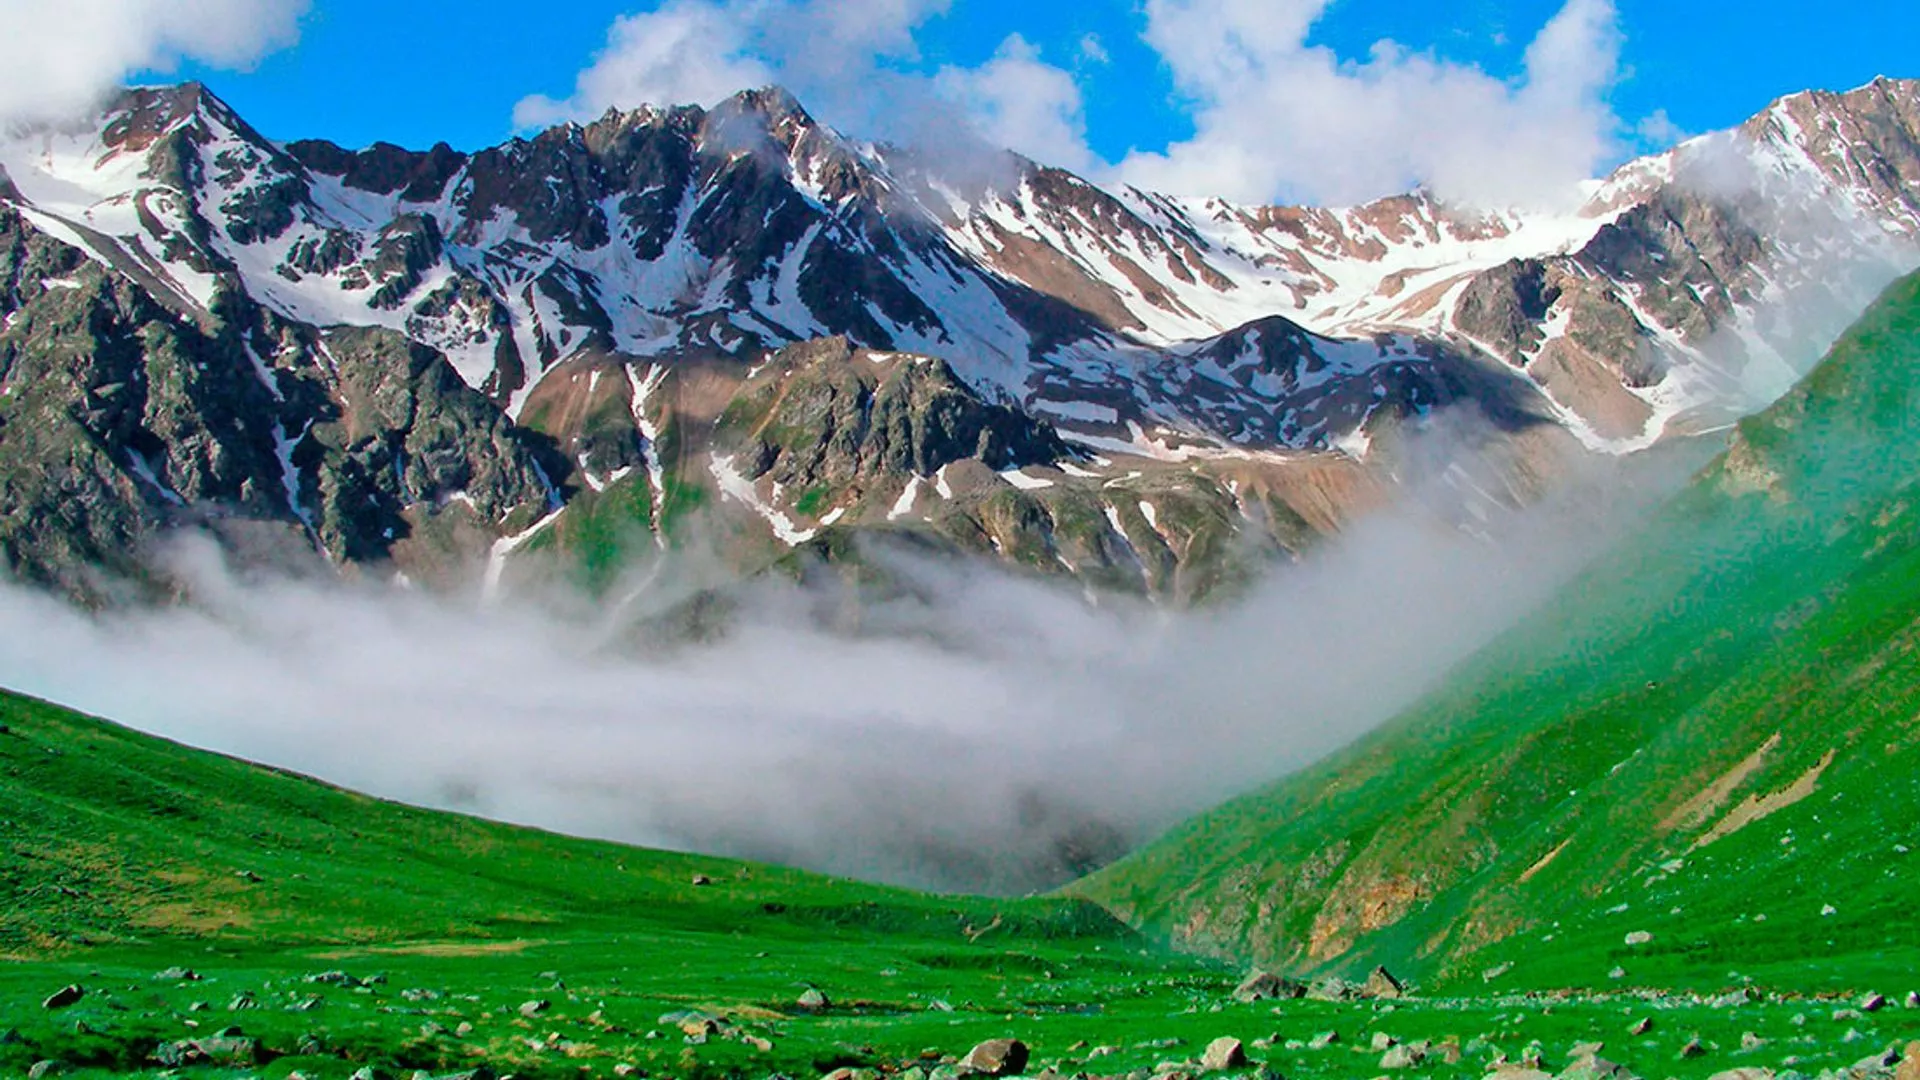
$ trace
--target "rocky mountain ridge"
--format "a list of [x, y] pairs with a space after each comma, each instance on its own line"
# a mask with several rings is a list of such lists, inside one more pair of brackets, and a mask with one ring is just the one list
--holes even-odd
[[[1733, 132], [1628, 165], [1567, 214], [1468, 213], [1417, 194], [1347, 210], [1252, 208], [1099, 186], [1011, 156], [957, 180], [922, 153], [846, 140], [777, 89], [744, 93], [711, 110], [641, 108], [470, 154], [267, 140], [202, 86], [132, 90], [89, 122], [10, 132], [0, 143], [0, 209], [15, 258], [0, 348], [27, 361], [8, 386], [63, 350], [91, 363], [29, 427], [76, 425], [18, 468], [4, 545], [14, 565], [72, 587], [78, 559], [127, 558], [148, 531], [180, 514], [279, 521], [340, 563], [413, 562], [405, 548], [474, 550], [552, 519], [579, 493], [599, 494], [622, 468], [665, 484], [644, 388], [673, 372], [755, 365], [778, 349], [831, 337], [857, 350], [938, 358], [983, 408], [1012, 408], [1059, 433], [1058, 458], [1113, 480], [1138, 472], [1280, 470], [1322, 454], [1361, 458], [1374, 435], [1453, 405], [1470, 404], [1507, 440], [1550, 441], [1563, 429], [1593, 449], [1623, 451], [1715, 423], [1729, 402], [1778, 389], [1909, 255], [1920, 220], [1920, 84], [1881, 81], [1848, 95], [1799, 94]], [[780, 502], [772, 459], [755, 459], [737, 483], [708, 468], [684, 482], [796, 523], [773, 538], [791, 546], [826, 522]], [[83, 471], [87, 521], [67, 521], [32, 477]], [[156, 336], [176, 343], [202, 388], [174, 399], [149, 344]], [[617, 371], [591, 411], [554, 410], [573, 374]], [[934, 477], [904, 468], [888, 474], [892, 501]], [[114, 386], [139, 388], [120, 415], [95, 401]], [[379, 387], [350, 357], [379, 356]], [[1223, 496], [1236, 533], [1252, 521]]]

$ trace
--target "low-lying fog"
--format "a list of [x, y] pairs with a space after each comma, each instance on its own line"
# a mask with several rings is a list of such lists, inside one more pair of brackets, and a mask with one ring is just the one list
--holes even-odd
[[1525, 512], [1498, 512], [1472, 536], [1417, 499], [1367, 519], [1302, 563], [1280, 568], [1243, 601], [1222, 609], [1172, 612], [1137, 604], [1090, 604], [1080, 592], [975, 565], [935, 564], [882, 555], [915, 588], [866, 612], [856, 636], [824, 629], [796, 585], [754, 586], [724, 640], [700, 646], [641, 646], [605, 616], [545, 598], [494, 602], [319, 581], [245, 579], [226, 570], [210, 545], [185, 545], [172, 556], [197, 598], [189, 607], [89, 615], [25, 588], [0, 588], [0, 684], [189, 743], [296, 770], [375, 794], [581, 834], [781, 862], [936, 889], [1020, 891], [1059, 883], [1191, 813], [1318, 758], [1388, 717], [1562, 583], [1685, 472], [1643, 460], [1599, 466]]

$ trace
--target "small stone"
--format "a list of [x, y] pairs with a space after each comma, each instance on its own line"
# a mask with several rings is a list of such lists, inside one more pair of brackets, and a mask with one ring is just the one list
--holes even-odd
[[1624, 980], [1627, 976], [1627, 971], [1622, 967], [1616, 966], [1609, 971], [1608, 976], [1610, 980]]
[[691, 879], [692, 885], [696, 887], [705, 887], [710, 886], [714, 883], [709, 876], [702, 874], [694, 874]]
[[1887, 999], [1878, 993], [1868, 993], [1859, 1004], [1859, 1009], [1865, 1013], [1877, 1013], [1887, 1006]]
[[974, 1074], [994, 1077], [1015, 1076], [1024, 1071], [1029, 1059], [1029, 1047], [1019, 1039], [995, 1039], [978, 1044], [966, 1055], [959, 1067], [962, 1074]]
[[1375, 1032], [1370, 1039], [1370, 1049], [1376, 1053], [1382, 1053], [1396, 1045], [1398, 1040], [1386, 1032]]
[[1767, 1045], [1767, 1040], [1760, 1037], [1754, 1032], [1744, 1032], [1741, 1038], [1741, 1048], [1743, 1052], [1754, 1052]]
[[1632, 932], [1626, 935], [1624, 941], [1627, 946], [1638, 946], [1650, 943], [1653, 939], [1653, 935], [1645, 930]]
[[1378, 966], [1370, 973], [1361, 991], [1363, 997], [1376, 999], [1389, 1000], [1401, 998], [1405, 991], [1403, 984], [1383, 966]]
[[1895, 1080], [1920, 1080], [1920, 1041], [1911, 1042], [1905, 1047], [1904, 1054], [1895, 1075]]
[[612, 1070], [614, 1076], [623, 1079], [633, 1076], [639, 1072], [638, 1067], [630, 1063], [623, 1062], [615, 1065]]
[[1412, 1043], [1393, 1046], [1381, 1057], [1380, 1068], [1391, 1070], [1408, 1069], [1417, 1067], [1426, 1059], [1427, 1047], [1426, 1043]]
[[1308, 1048], [1314, 1050], [1324, 1050], [1340, 1042], [1340, 1035], [1335, 1031], [1326, 1031], [1315, 1035], [1308, 1041]]
[[364, 1066], [351, 1074], [349, 1080], [391, 1080], [391, 1076], [383, 1070], [370, 1066]]
[[183, 967], [171, 967], [157, 973], [152, 977], [156, 981], [183, 982], [200, 981], [202, 976], [191, 969]]
[[1684, 1060], [1691, 1060], [1706, 1056], [1706, 1048], [1696, 1036], [1689, 1040], [1680, 1050], [1678, 1056]]
[[80, 985], [68, 985], [54, 992], [43, 1001], [43, 1008], [49, 1010], [62, 1009], [78, 1003], [85, 995], [85, 991]]
[[550, 1010], [552, 1004], [543, 998], [525, 1002], [518, 1007], [518, 1011], [521, 1016], [529, 1018], [542, 1014]]
[[257, 1000], [254, 994], [249, 991], [244, 991], [231, 999], [227, 1007], [228, 1011], [240, 1011], [253, 1009], [257, 1007]]
[[1709, 1080], [1775, 1080], [1775, 1073], [1769, 1069], [1754, 1067], [1744, 1067], [1739, 1069], [1727, 1070], [1714, 1074]]
[[1201, 1067], [1208, 1071], [1223, 1071], [1242, 1067], [1247, 1064], [1248, 1059], [1243, 1045], [1239, 1039], [1231, 1037], [1222, 1037], [1212, 1041], [1206, 1048], [1201, 1058]]
[[1905, 1008], [1910, 1009], [1920, 1009], [1920, 991], [1910, 992], [1906, 995], [1904, 1003]]
[[740, 1042], [761, 1053], [770, 1053], [775, 1045], [769, 1040], [763, 1037], [752, 1035], [742, 1035]]
[[1653, 1030], [1654, 1024], [1652, 1018], [1648, 1017], [1639, 1020], [1634, 1023], [1630, 1029], [1630, 1034], [1636, 1036], [1642, 1036], [1647, 1034]]
[[44, 1078], [62, 1075], [66, 1070], [66, 1066], [61, 1062], [54, 1060], [41, 1060], [31, 1066], [27, 1074], [29, 1080], [44, 1080]]
[[1832, 1019], [1836, 1022], [1858, 1021], [1865, 1017], [1858, 1009], [1844, 1008], [1836, 1010], [1832, 1013]]
[[464, 1038], [472, 1034], [474, 1030], [474, 1025], [470, 1022], [462, 1021], [454, 1030], [455, 1037]]
[[822, 1010], [828, 1008], [830, 1004], [828, 997], [820, 989], [810, 987], [799, 996], [797, 1003], [800, 1008], [810, 1010]]

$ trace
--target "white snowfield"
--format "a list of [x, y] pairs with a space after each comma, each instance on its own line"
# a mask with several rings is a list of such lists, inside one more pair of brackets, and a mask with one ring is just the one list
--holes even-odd
[[[1820, 230], [1781, 232], [1757, 271], [1770, 293], [1734, 307], [1739, 361], [1643, 306], [1631, 281], [1604, 282], [1666, 361], [1662, 380], [1627, 388], [1652, 414], [1639, 434], [1601, 436], [1580, 409], [1534, 383], [1550, 410], [1592, 449], [1623, 454], [1654, 444], [1675, 420], [1735, 394], [1777, 394], [1807, 359], [1790, 355], [1777, 314], [1763, 309], [1836, 261], [1870, 251], [1892, 273], [1914, 266], [1920, 198], [1876, 183], [1826, 94], [1788, 97], [1733, 136], [1706, 138], [1624, 166], [1557, 210], [1465, 211], [1417, 194], [1344, 209], [1257, 207], [1127, 189], [1109, 193], [1074, 177], [1021, 162], [1015, 181], [970, 192], [912, 170], [904, 157], [815, 128], [794, 141], [775, 178], [803, 201], [812, 220], [767, 260], [702, 255], [693, 224], [730, 194], [714, 180], [687, 184], [656, 257], [636, 253], [641, 228], [614, 195], [597, 201], [611, 236], [599, 244], [536, 240], [521, 212], [496, 206], [479, 218], [471, 158], [426, 202], [369, 192], [303, 166], [203, 91], [163, 90], [158, 129], [193, 133], [200, 163], [187, 190], [175, 185], [149, 142], [115, 145], [112, 111], [77, 127], [12, 132], [0, 141], [0, 160], [27, 222], [111, 267], [148, 276], [185, 310], [208, 310], [222, 289], [240, 289], [286, 318], [318, 326], [385, 326], [441, 351], [469, 386], [488, 389], [516, 417], [547, 371], [594, 343], [633, 358], [633, 413], [645, 439], [656, 440], [645, 403], [674, 356], [690, 348], [789, 343], [830, 333], [834, 318], [803, 285], [814, 258], [834, 250], [877, 260], [934, 318], [896, 319], [876, 300], [858, 296], [870, 347], [942, 358], [980, 392], [1053, 421], [1067, 438], [1102, 452], [1169, 458], [1317, 450], [1365, 454], [1383, 372], [1423, 364], [1422, 343], [1488, 353], [1458, 326], [1461, 299], [1478, 275], [1512, 261], [1577, 255], [1610, 225], [1658, 197], [1688, 165], [1730, 153], [1775, 202], [1823, 206]], [[1071, 297], [1100, 320], [1048, 335], [1008, 300], [1017, 286]], [[288, 192], [292, 223], [268, 236], [239, 217], [270, 191]], [[1276, 367], [1255, 324], [1278, 316], [1308, 331]], [[877, 209], [893, 245], [884, 255], [848, 222]], [[836, 197], [826, 181], [828, 160], [848, 162], [867, 182]], [[412, 278], [374, 257], [410, 241], [424, 254]], [[1541, 323], [1547, 344], [1568, 333], [1571, 313], [1562, 305]], [[1313, 406], [1344, 388], [1364, 404], [1342, 411]], [[499, 363], [510, 350], [528, 377], [511, 386]], [[1878, 83], [1858, 91], [1920, 95], [1913, 83]], [[661, 124], [664, 113], [647, 109], [628, 121]], [[1523, 381], [1531, 372], [1489, 361]]]

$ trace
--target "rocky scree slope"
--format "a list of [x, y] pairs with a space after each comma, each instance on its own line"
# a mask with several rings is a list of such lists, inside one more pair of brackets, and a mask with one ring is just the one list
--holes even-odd
[[[1849, 94], [1787, 98], [1741, 130], [1627, 166], [1568, 214], [1467, 213], [1418, 195], [1342, 211], [1247, 207], [1101, 188], [1012, 156], [958, 180], [911, 151], [847, 141], [778, 90], [746, 92], [714, 109], [638, 109], [472, 153], [270, 142], [199, 85], [131, 91], [88, 121], [8, 132], [0, 147], [0, 211], [12, 241], [3, 338], [31, 363], [3, 379], [13, 389], [49, 354], [86, 357], [87, 373], [0, 397], [0, 412], [34, 450], [19, 461], [7, 554], [26, 574], [86, 592], [84, 565], [132, 566], [154, 529], [182, 517], [272, 523], [341, 564], [398, 564], [416, 579], [451, 573], [459, 553], [527, 547], [527, 529], [629, 468], [649, 472], [657, 505], [669, 472], [644, 395], [663, 378], [745, 365], [787, 346], [835, 336], [857, 349], [937, 358], [983, 407], [1012, 408], [1048, 425], [1108, 480], [1198, 463], [1290, 465], [1302, 455], [1364, 457], [1372, 436], [1453, 406], [1468, 405], [1517, 446], [1548, 445], [1563, 428], [1595, 449], [1628, 450], [1715, 419], [1711, 408], [1784, 379], [1860, 287], [1888, 274], [1920, 227], [1919, 84], [1883, 81]], [[681, 503], [764, 504], [773, 541], [789, 546], [828, 523], [781, 498], [813, 493], [775, 477], [758, 497], [710, 469], [686, 483]], [[181, 399], [140, 345], [145, 338], [180, 339]], [[1235, 519], [1251, 548], [1291, 547], [1292, 539]], [[1284, 479], [1294, 504], [1326, 498], [1326, 484]], [[34, 515], [61, 484], [76, 485], [75, 508]], [[932, 474], [897, 470], [895, 499]], [[582, 408], [572, 377], [599, 371]], [[379, 355], [381, 391], [355, 360]], [[1142, 547], [1124, 522], [1105, 542]]]
[[1920, 500], [1920, 275], [1896, 284], [1798, 389], [1770, 410], [1741, 424], [1733, 445], [1655, 524], [1398, 720], [1335, 758], [1200, 817], [1073, 890], [1184, 943], [1304, 970], [1360, 969], [1382, 960], [1433, 980], [1513, 987], [1760, 983], [1802, 988], [1827, 985], [1842, 967], [1857, 981], [1912, 972], [1916, 924], [1910, 897], [1920, 793], [1913, 764], [1920, 749], [1920, 671], [1914, 643], [1920, 620]]

